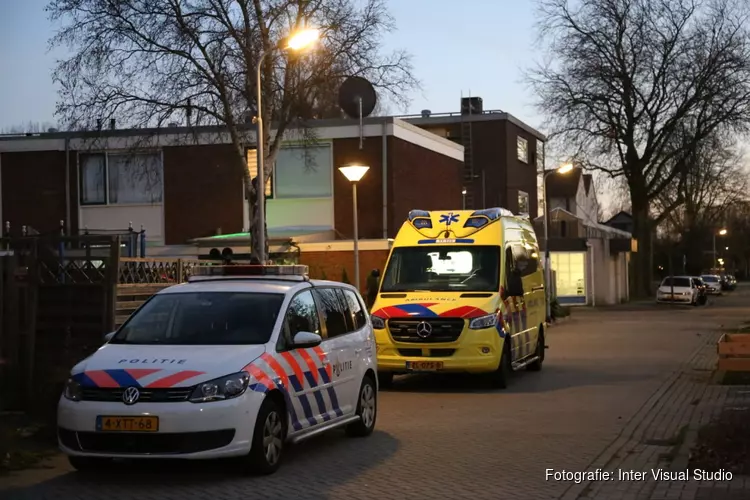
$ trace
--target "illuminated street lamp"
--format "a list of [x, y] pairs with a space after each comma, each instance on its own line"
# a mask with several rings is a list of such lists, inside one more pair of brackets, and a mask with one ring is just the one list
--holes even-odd
[[360, 291], [359, 251], [358, 244], [358, 222], [357, 199], [357, 184], [362, 179], [369, 169], [369, 166], [355, 164], [347, 166], [339, 167], [339, 171], [352, 183], [353, 209], [353, 239], [354, 261], [354, 278], [356, 289]]
[[[256, 70], [257, 115], [254, 119], [257, 129], [257, 163], [258, 167], [257, 178], [257, 206], [260, 229], [257, 242], [251, 242], [260, 248], [261, 264], [265, 264], [266, 260], [265, 243], [265, 184], [264, 161], [264, 138], [262, 112], [262, 96], [261, 77], [262, 65], [265, 57], [271, 50], [260, 52]], [[281, 43], [278, 48], [282, 50], [300, 51], [313, 45], [320, 39], [320, 32], [316, 29], [302, 29], [285, 39], [285, 43]]]
[[466, 196], [467, 192], [466, 188], [463, 188], [462, 193], [462, 210], [465, 210], [466, 208]]
[[[713, 248], [713, 260], [712, 267], [716, 265], [717, 261], [716, 238], [717, 232], [715, 231], [714, 231], [712, 236]], [[718, 231], [718, 236], [724, 236], [728, 233], [727, 229], [723, 228]]]
[[546, 180], [549, 175], [556, 174], [564, 175], [570, 173], [576, 166], [572, 163], [565, 163], [554, 169], [547, 171], [543, 171], [543, 179], [542, 184], [543, 218], [545, 249], [545, 266], [544, 264], [545, 277], [546, 319], [551, 318], [551, 308], [550, 285], [551, 278], [550, 271], [550, 261], [548, 229], [549, 222], [548, 219], [548, 211], [546, 187]]

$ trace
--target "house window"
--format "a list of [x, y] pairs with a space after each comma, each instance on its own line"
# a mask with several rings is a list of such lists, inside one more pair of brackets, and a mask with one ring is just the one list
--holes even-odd
[[329, 143], [325, 145], [283, 147], [278, 152], [275, 165], [274, 186], [274, 194], [276, 198], [319, 198], [332, 197], [332, 149]]
[[582, 252], [550, 252], [551, 267], [555, 272], [555, 279], [556, 293], [558, 298], [572, 298], [576, 297], [584, 298], [586, 294], [585, 271], [585, 261], [586, 253]]
[[529, 162], [528, 142], [525, 138], [518, 136], [517, 139], [517, 156], [519, 160], [525, 163]]
[[518, 191], [518, 214], [529, 214], [529, 194], [523, 191]]
[[[257, 176], [258, 168], [258, 164], [257, 149], [253, 148], [247, 150], [247, 159], [249, 174], [251, 180]], [[265, 192], [266, 198], [272, 198], [272, 176], [268, 176], [265, 180], [266, 187]]]
[[161, 153], [157, 152], [147, 153], [112, 153], [82, 154], [80, 160], [80, 199], [82, 205], [152, 204], [162, 202], [163, 184], [163, 169]]
[[544, 142], [537, 139], [536, 144], [537, 171], [541, 172], [544, 171]]

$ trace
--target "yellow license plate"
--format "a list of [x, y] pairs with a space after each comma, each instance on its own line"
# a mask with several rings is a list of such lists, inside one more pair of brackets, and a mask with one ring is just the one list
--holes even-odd
[[435, 371], [443, 369], [444, 363], [441, 361], [406, 361], [406, 369], [413, 371]]
[[97, 431], [106, 432], [158, 432], [159, 428], [159, 419], [155, 416], [98, 416], [96, 423]]

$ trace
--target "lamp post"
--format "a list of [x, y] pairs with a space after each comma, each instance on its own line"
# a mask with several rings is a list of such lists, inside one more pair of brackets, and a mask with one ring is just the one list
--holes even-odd
[[572, 171], [576, 167], [571, 163], [567, 163], [548, 171], [543, 171], [542, 187], [543, 213], [543, 221], [545, 248], [545, 263], [544, 267], [545, 275], [545, 287], [546, 317], [547, 321], [551, 316], [551, 308], [550, 283], [551, 279], [550, 270], [550, 260], [548, 227], [549, 223], [548, 218], [548, 208], [546, 188], [546, 180], [548, 176], [555, 173], [563, 175]]
[[463, 188], [462, 193], [462, 210], [466, 210], [466, 196], [467, 192], [466, 188]]
[[353, 209], [353, 242], [354, 264], [354, 279], [357, 290], [360, 290], [359, 251], [358, 244], [358, 222], [357, 199], [357, 184], [369, 170], [370, 166], [358, 165], [351, 165], [347, 166], [339, 167], [339, 171], [352, 183]]
[[[717, 262], [717, 258], [716, 241], [717, 232], [715, 230], [712, 235], [712, 244], [713, 250], [712, 252], [713, 256], [712, 269], [716, 266]], [[720, 236], [724, 236], [728, 233], [727, 229], [723, 228], [718, 231], [718, 235]]]
[[[272, 50], [263, 50], [259, 56], [256, 69], [256, 93], [257, 114], [254, 119], [257, 129], [257, 181], [256, 185], [257, 195], [257, 207], [260, 230], [258, 236], [257, 246], [260, 248], [261, 264], [265, 264], [266, 260], [265, 239], [265, 187], [264, 156], [264, 136], [262, 112], [262, 83], [261, 76], [263, 63], [266, 56]], [[286, 38], [278, 48], [284, 50], [300, 51], [314, 44], [319, 38], [319, 31], [315, 29], [303, 29]], [[256, 242], [251, 242], [255, 246]]]

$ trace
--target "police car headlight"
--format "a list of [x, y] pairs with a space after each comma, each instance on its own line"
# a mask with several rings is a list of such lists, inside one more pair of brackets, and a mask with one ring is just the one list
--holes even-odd
[[497, 314], [490, 314], [472, 319], [469, 324], [469, 329], [483, 329], [493, 327], [497, 325]]
[[250, 375], [245, 372], [241, 372], [199, 384], [194, 390], [189, 399], [190, 402], [199, 403], [224, 400], [234, 398], [243, 394], [246, 390], [250, 382]]
[[80, 384], [71, 378], [66, 381], [64, 388], [63, 394], [66, 399], [73, 401], [80, 401], [81, 399], [82, 393]]
[[384, 319], [381, 318], [376, 316], [371, 316], [371, 320], [373, 328], [374, 329], [385, 329], [385, 323]]

